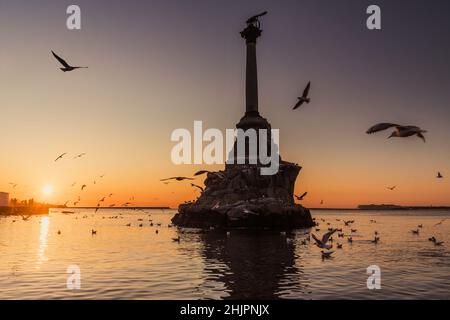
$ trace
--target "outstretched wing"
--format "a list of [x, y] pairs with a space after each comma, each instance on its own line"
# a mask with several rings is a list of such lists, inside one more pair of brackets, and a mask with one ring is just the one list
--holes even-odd
[[67, 62], [52, 51], [51, 51], [53, 55], [64, 67], [69, 68], [71, 67]]
[[194, 187], [195, 187], [201, 190], [202, 193], [204, 190], [202, 187], [195, 184], [192, 184], [191, 182], [191, 186]]
[[395, 127], [400, 127], [399, 125], [391, 123], [380, 123], [373, 126], [366, 131], [367, 134], [372, 134], [381, 131], [383, 131], [390, 128]]
[[303, 92], [302, 96], [303, 98], [307, 98], [310, 90], [311, 82], [308, 82], [307, 86], [306, 87]]
[[317, 238], [314, 234], [311, 234], [312, 238], [315, 240], [318, 245], [322, 245], [322, 241]]
[[301, 106], [304, 102], [303, 100], [299, 100], [299, 101], [293, 108], [293, 110], [295, 110]]
[[416, 134], [418, 135], [417, 136], [423, 140], [425, 144], [426, 141], [425, 136], [420, 132]]
[[304, 192], [302, 195], [297, 197], [298, 200], [300, 201], [304, 199], [304, 198], [308, 193], [309, 192]]
[[324, 234], [322, 238], [322, 243], [325, 244], [327, 243], [329, 239], [337, 230], [338, 229], [335, 229], [331, 231]]
[[197, 172], [193, 175], [195, 176], [197, 176], [210, 172], [208, 170], [201, 170]]

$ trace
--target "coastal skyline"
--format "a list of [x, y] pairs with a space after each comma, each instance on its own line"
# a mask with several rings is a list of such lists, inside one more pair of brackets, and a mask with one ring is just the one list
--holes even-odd
[[[383, 11], [383, 30], [370, 32], [365, 26], [365, 3], [350, 1], [343, 7], [336, 3], [307, 1], [299, 2], [250, 1], [243, 4], [213, 4], [203, 0], [190, 4], [179, 1], [133, 2], [125, 8], [118, 1], [98, 2], [78, 1], [82, 11], [82, 30], [72, 32], [65, 27], [67, 2], [42, 1], [38, 4], [20, 2], [2, 3], [0, 13], [4, 51], [0, 84], [5, 90], [0, 99], [3, 124], [2, 147], [7, 151], [1, 154], [0, 191], [10, 192], [14, 198], [60, 203], [82, 197], [81, 206], [95, 206], [103, 196], [114, 193], [110, 203], [124, 203], [133, 196], [135, 206], [175, 206], [187, 200], [193, 200], [199, 193], [187, 183], [162, 184], [159, 179], [178, 175], [191, 176], [199, 169], [219, 170], [223, 165], [176, 166], [170, 161], [172, 131], [179, 128], [192, 129], [194, 120], [202, 120], [207, 127], [223, 129], [233, 128], [245, 111], [244, 82], [245, 51], [238, 33], [245, 18], [263, 9], [271, 12], [265, 19], [264, 36], [258, 44], [259, 110], [280, 132], [280, 149], [283, 157], [303, 166], [296, 184], [295, 194], [309, 193], [302, 203], [305, 207], [332, 207], [355, 207], [360, 204], [385, 203], [404, 205], [450, 205], [448, 179], [436, 180], [436, 172], [448, 173], [450, 131], [447, 124], [449, 115], [449, 46], [447, 40], [450, 23], [446, 17], [450, 4], [438, 0], [434, 6], [404, 1], [378, 3]], [[416, 138], [387, 140], [385, 135], [369, 136], [364, 133], [373, 123], [385, 121], [419, 125], [428, 131], [426, 144]], [[90, 69], [65, 75], [50, 53], [52, 49], [77, 65], [88, 65]], [[308, 80], [312, 82], [313, 102], [296, 112], [290, 109]], [[69, 157], [55, 163], [54, 158], [66, 151]], [[87, 153], [82, 159], [71, 159], [80, 153]], [[82, 184], [88, 184], [86, 190], [80, 190]], [[18, 183], [14, 189], [9, 182]], [[396, 190], [387, 190], [395, 184]]]

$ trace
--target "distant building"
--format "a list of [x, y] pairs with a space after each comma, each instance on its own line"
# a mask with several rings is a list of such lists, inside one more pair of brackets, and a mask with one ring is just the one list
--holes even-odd
[[1, 192], [0, 193], [0, 207], [8, 207], [9, 205], [9, 193]]

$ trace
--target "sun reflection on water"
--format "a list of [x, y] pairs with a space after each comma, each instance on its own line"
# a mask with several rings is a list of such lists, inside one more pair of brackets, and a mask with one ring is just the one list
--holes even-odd
[[46, 258], [45, 253], [47, 246], [48, 235], [49, 225], [49, 218], [50, 217], [46, 216], [41, 218], [40, 225], [39, 245], [38, 250], [38, 255], [37, 259], [36, 268], [39, 269], [43, 262], [47, 261], [47, 256]]

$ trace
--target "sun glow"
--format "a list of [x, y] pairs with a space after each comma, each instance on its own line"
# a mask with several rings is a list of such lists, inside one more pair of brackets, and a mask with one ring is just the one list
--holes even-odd
[[52, 185], [45, 185], [42, 190], [43, 194], [47, 196], [52, 194], [54, 190]]

